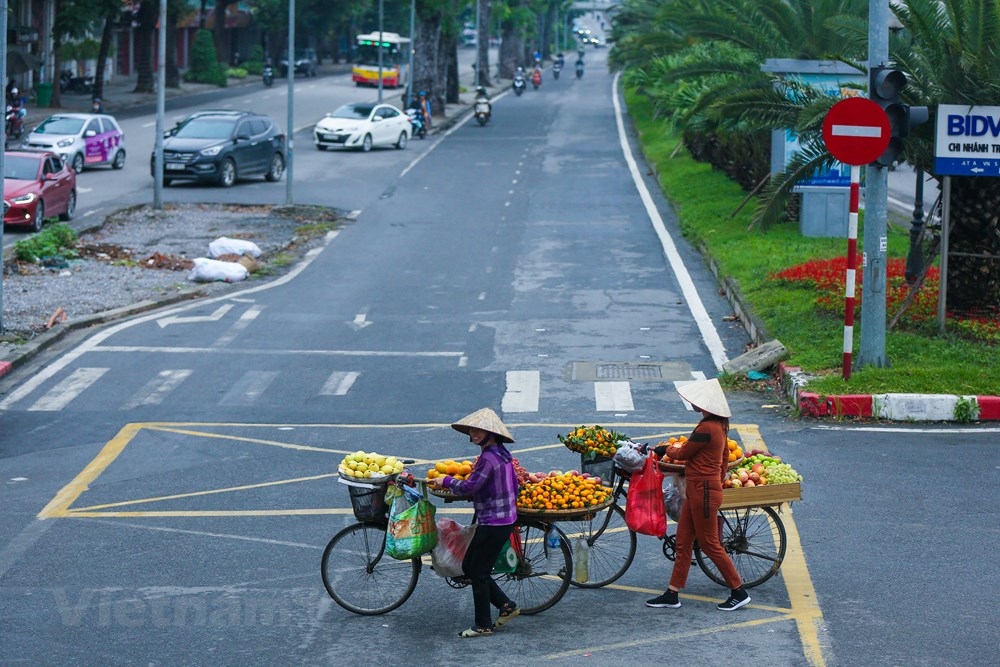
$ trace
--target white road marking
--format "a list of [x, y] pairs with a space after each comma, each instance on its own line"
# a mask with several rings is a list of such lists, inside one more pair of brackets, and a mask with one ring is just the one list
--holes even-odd
[[203, 316], [191, 316], [183, 317], [171, 316], [162, 318], [157, 320], [157, 323], [162, 329], [171, 324], [186, 323], [194, 323], [218, 321], [233, 307], [233, 304], [224, 304], [215, 310], [212, 314]]
[[672, 238], [667, 230], [631, 153], [623, 121], [621, 106], [617, 93], [620, 72], [615, 75], [613, 81], [612, 98], [615, 111], [619, 140], [626, 161], [638, 192], [663, 248], [664, 252], [677, 279], [689, 308], [716, 366], [720, 370], [728, 360], [725, 348], [713, 323], [705, 308]]
[[255, 305], [250, 308], [232, 325], [227, 333], [217, 339], [212, 345], [216, 347], [223, 347], [229, 344], [259, 316], [262, 310], [262, 307]]
[[219, 405], [228, 406], [253, 406], [270, 384], [278, 375], [278, 371], [248, 371], [235, 382], [233, 387], [222, 399]]
[[346, 395], [361, 373], [352, 371], [348, 372], [335, 371], [329, 377], [320, 391], [320, 395], [332, 395], [339, 396]]
[[357, 313], [350, 325], [356, 330], [360, 330], [368, 326], [373, 323], [371, 321], [367, 321], [366, 317], [366, 313]]
[[540, 380], [540, 373], [536, 371], [507, 371], [506, 376], [506, 390], [501, 403], [502, 412], [507, 413], [537, 412], [539, 408]]
[[65, 379], [36, 401], [28, 410], [33, 411], [55, 411], [60, 410], [67, 405], [75, 398], [108, 371], [108, 368], [78, 368]]
[[159, 372], [156, 377], [152, 379], [127, 402], [123, 405], [121, 409], [131, 409], [143, 405], [162, 405], [163, 399], [193, 373], [191, 369], [182, 369], [172, 370], [168, 369]]
[[635, 411], [629, 382], [614, 381], [616, 382], [594, 382], [596, 411]]

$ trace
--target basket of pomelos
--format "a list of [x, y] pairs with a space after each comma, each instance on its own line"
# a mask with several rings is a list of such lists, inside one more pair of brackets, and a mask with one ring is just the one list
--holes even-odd
[[557, 435], [558, 440], [565, 446], [572, 451], [579, 453], [584, 461], [606, 460], [612, 458], [617, 450], [619, 442], [628, 440], [628, 436], [602, 427], [598, 425], [588, 426], [584, 425], [571, 430], [567, 435]]

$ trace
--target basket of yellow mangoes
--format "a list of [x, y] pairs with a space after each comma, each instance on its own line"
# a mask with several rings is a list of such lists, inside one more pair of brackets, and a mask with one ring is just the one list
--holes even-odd
[[[427, 473], [427, 479], [432, 480], [449, 476], [457, 480], [466, 480], [471, 473], [474, 467], [474, 461], [466, 460], [460, 461], [450, 460], [436, 462]], [[433, 480], [428, 489], [431, 494], [446, 499], [457, 499], [464, 498], [442, 487], [433, 485]]]

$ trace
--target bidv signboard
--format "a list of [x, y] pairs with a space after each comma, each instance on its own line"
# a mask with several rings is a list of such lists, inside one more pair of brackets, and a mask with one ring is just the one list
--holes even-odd
[[934, 174], [944, 176], [1000, 176], [1000, 106], [939, 105], [937, 109], [935, 143]]

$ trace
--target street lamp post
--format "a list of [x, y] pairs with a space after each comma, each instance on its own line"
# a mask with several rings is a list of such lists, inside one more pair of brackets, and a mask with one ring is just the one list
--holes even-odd
[[912, 284], [923, 271], [923, 251], [920, 239], [922, 235], [924, 222], [923, 211], [923, 203], [924, 175], [923, 170], [918, 167], [915, 170], [915, 194], [913, 214], [910, 232], [910, 245], [905, 268], [905, 279], [908, 284]]
[[409, 70], [407, 86], [407, 99], [404, 108], [408, 107], [412, 105], [413, 97], [414, 58], [415, 48], [415, 0], [411, 0], [410, 9], [410, 41], [409, 64]]
[[379, 34], [378, 55], [378, 103], [382, 104], [383, 98], [383, 19], [384, 15], [383, 8], [383, 0], [379, 0], [378, 11]]
[[285, 205], [290, 206], [294, 204], [293, 186], [294, 122], [294, 90], [295, 68], [294, 52], [295, 44], [295, 0], [289, 0], [289, 6], [288, 21], [289, 25], [288, 36], [288, 47], [287, 58], [288, 66], [286, 70], [288, 79], [287, 84], [286, 161], [285, 175], [286, 179], [286, 190]]

